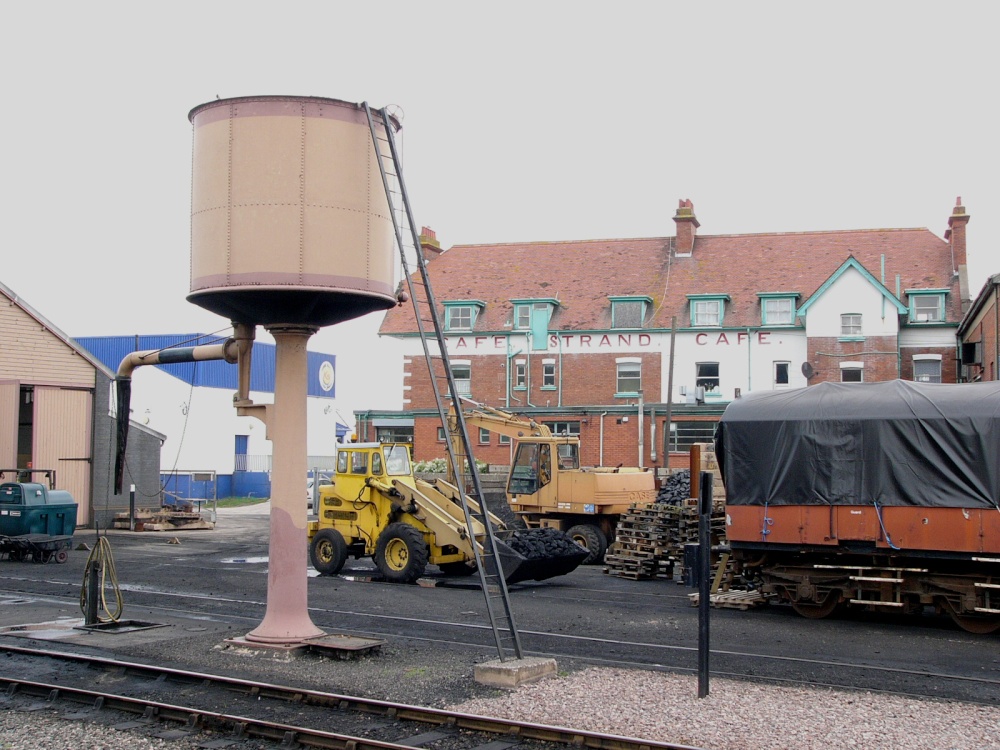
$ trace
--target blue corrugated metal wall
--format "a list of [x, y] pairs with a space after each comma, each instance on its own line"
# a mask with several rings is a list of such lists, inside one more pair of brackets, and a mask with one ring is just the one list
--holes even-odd
[[[131, 352], [157, 350], [180, 346], [188, 347], [206, 344], [222, 343], [226, 337], [213, 337], [203, 334], [172, 334], [164, 335], [77, 337], [76, 342], [113, 371], [117, 371], [122, 360]], [[186, 383], [199, 387], [222, 388], [234, 391], [238, 386], [237, 367], [220, 360], [154, 366]], [[324, 371], [330, 369], [335, 373], [336, 355], [308, 351], [308, 397], [335, 398], [336, 384], [334, 377], [323, 378]], [[273, 344], [254, 342], [250, 386], [252, 391], [273, 393], [275, 373], [275, 348]], [[323, 390], [324, 381], [330, 389]]]

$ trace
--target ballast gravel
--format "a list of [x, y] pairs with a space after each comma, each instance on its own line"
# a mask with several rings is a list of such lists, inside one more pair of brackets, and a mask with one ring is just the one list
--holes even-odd
[[[569, 674], [550, 677], [486, 699], [475, 699], [448, 707], [463, 712], [533, 722], [715, 750], [988, 750], [1000, 747], [1000, 708], [933, 700], [918, 700], [860, 692], [755, 685], [719, 678], [711, 679], [708, 697], [697, 698], [697, 677], [639, 670], [589, 668]], [[27, 713], [0, 704], [0, 750], [73, 750], [84, 747], [96, 750], [192, 750], [205, 746], [206, 736], [166, 741], [135, 730], [121, 731], [94, 723], [61, 719], [53, 712], [38, 711]]]

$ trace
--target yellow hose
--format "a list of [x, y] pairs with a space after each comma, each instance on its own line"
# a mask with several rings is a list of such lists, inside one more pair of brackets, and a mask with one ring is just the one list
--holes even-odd
[[[98, 622], [118, 622], [123, 610], [123, 602], [118, 583], [110, 544], [106, 537], [99, 537], [97, 543], [88, 558], [84, 571], [80, 602], [81, 609], [86, 617], [88, 610], [88, 594], [95, 597], [97, 593], [88, 591], [91, 571], [94, 566], [99, 566], [100, 576], [99, 590], [100, 602], [100, 608], [108, 615], [106, 619], [98, 615]], [[114, 592], [116, 609], [113, 614], [108, 607], [105, 591], [109, 583]]]

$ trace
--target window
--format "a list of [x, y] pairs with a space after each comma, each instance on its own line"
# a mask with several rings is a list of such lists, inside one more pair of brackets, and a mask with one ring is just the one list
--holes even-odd
[[864, 372], [864, 362], [840, 362], [841, 376], [841, 382], [864, 382], [863, 374]]
[[542, 388], [555, 388], [556, 386], [555, 363], [545, 362], [547, 363], [543, 363], [543, 377]]
[[448, 301], [444, 302], [445, 314], [445, 330], [450, 331], [469, 331], [473, 330], [479, 310], [485, 306], [484, 302], [464, 300], [460, 302]]
[[340, 450], [337, 456], [337, 472], [345, 475], [348, 471], [348, 462], [350, 453], [348, 451]]
[[372, 468], [371, 473], [374, 475], [382, 475], [382, 461], [381, 454], [377, 452], [372, 454]]
[[792, 325], [795, 321], [795, 298], [791, 296], [769, 296], [761, 295], [761, 317], [762, 325]]
[[552, 307], [552, 303], [548, 302], [519, 302], [515, 304], [514, 328], [517, 330], [533, 330], [533, 323], [540, 323], [547, 326], [551, 313]]
[[696, 327], [717, 327], [723, 325], [725, 302], [729, 300], [729, 295], [687, 295], [690, 304], [691, 326]]
[[696, 363], [696, 387], [704, 388], [705, 394], [718, 393], [720, 384], [719, 367], [719, 363], [715, 362], [704, 362], [702, 363]]
[[456, 362], [452, 360], [451, 367], [452, 375], [455, 382], [456, 395], [467, 397], [471, 397], [471, 364], [467, 361]]
[[642, 327], [648, 305], [653, 301], [648, 297], [609, 297], [612, 303], [612, 329], [641, 328]]
[[910, 322], [925, 323], [944, 322], [945, 298], [946, 290], [906, 290], [910, 300], [909, 317]]
[[858, 337], [862, 336], [862, 316], [859, 314], [841, 314], [841, 336], [850, 337]]
[[367, 453], [360, 451], [351, 451], [351, 474], [363, 474], [367, 473]]
[[551, 431], [553, 435], [562, 435], [575, 436], [579, 437], [580, 433], [580, 421], [544, 421], [543, 423]]
[[511, 441], [510, 436], [504, 435], [498, 435], [498, 445], [510, 445]]
[[695, 326], [716, 326], [720, 325], [720, 316], [719, 311], [720, 303], [717, 301], [697, 301], [693, 303], [693, 320], [692, 324]]
[[442, 443], [446, 441], [446, 435], [444, 427], [437, 427], [437, 441]]
[[486, 445], [490, 444], [490, 431], [485, 428], [479, 428], [479, 433], [478, 440], [479, 444]]
[[781, 388], [788, 387], [789, 383], [789, 362], [784, 362], [774, 361], [774, 379], [773, 384], [774, 388]]
[[[681, 451], [688, 451], [693, 444], [698, 443], [713, 442], [717, 421], [702, 421], [676, 422], [672, 421], [670, 425], [669, 450], [674, 452]], [[664, 428], [667, 422], [663, 422]]]
[[617, 363], [617, 374], [616, 395], [631, 395], [640, 393], [641, 389], [641, 360], [621, 359]]
[[386, 454], [385, 458], [388, 475], [401, 476], [411, 475], [409, 456], [409, 452], [405, 446], [395, 445], [386, 449]]
[[390, 426], [388, 427], [376, 427], [376, 441], [382, 443], [413, 443], [413, 426]]
[[514, 387], [522, 389], [526, 387], [526, 363], [523, 361], [515, 362], [514, 371]]
[[941, 383], [941, 355], [913, 355], [913, 379], [918, 382], [935, 383]]

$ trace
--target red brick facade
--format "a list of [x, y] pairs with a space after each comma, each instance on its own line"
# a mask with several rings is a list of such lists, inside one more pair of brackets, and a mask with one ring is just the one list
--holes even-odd
[[809, 380], [810, 386], [822, 382], [840, 382], [842, 378], [841, 364], [845, 362], [863, 362], [864, 382], [872, 382], [890, 380], [899, 377], [899, 361], [897, 337], [893, 336], [876, 337], [870, 336], [863, 340], [847, 341], [834, 337], [811, 337], [808, 341], [808, 360], [813, 369], [814, 374]]

